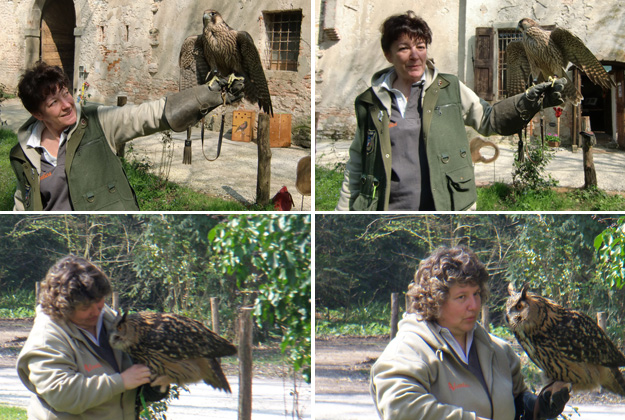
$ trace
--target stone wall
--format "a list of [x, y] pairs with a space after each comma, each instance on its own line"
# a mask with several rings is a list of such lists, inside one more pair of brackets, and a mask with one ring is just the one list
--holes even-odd
[[[75, 0], [76, 18], [76, 43], [74, 88], [78, 94], [84, 80], [90, 85], [85, 93], [91, 95], [87, 100], [107, 104], [114, 104], [118, 96], [127, 96], [129, 103], [139, 103], [178, 91], [178, 56], [182, 43], [187, 36], [201, 34], [203, 10], [211, 8], [218, 10], [231, 27], [249, 32], [261, 54], [264, 59], [268, 51], [263, 11], [285, 11], [301, 9], [303, 15], [298, 66], [298, 71], [266, 71], [275, 113], [292, 113], [295, 120], [310, 118], [311, 64], [311, 8], [308, 0], [265, 0], [255, 1], [243, 0], [227, 2], [216, 0], [195, 1], [191, 0], [166, 1], [154, 0]], [[11, 93], [15, 91], [21, 72], [39, 58], [39, 28], [44, 0], [11, 0], [0, 2], [0, 13], [8, 18], [0, 39], [0, 80]], [[258, 110], [256, 104], [242, 103], [239, 108]]]
[[[355, 129], [353, 105], [355, 97], [369, 86], [371, 75], [388, 65], [381, 51], [379, 27], [388, 16], [411, 9], [427, 21], [433, 32], [433, 41], [428, 53], [440, 71], [457, 74], [470, 88], [474, 87], [473, 67], [475, 51], [475, 31], [477, 27], [515, 28], [521, 18], [529, 17], [545, 25], [555, 24], [569, 29], [582, 39], [600, 60], [625, 64], [625, 4], [616, 1], [598, 2], [580, 2], [576, 0], [547, 0], [540, 2], [529, 0], [482, 0], [478, 1], [450, 0], [431, 2], [364, 0], [315, 0], [318, 19], [316, 23], [317, 45], [316, 51], [315, 98], [317, 122], [317, 140], [350, 139]], [[567, 108], [561, 118], [561, 132], [567, 132], [572, 112]], [[555, 122], [554, 112], [549, 110], [545, 112], [548, 121]]]

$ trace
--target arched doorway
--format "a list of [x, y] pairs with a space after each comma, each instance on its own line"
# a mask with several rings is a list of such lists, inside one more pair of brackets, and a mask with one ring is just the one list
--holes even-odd
[[57, 65], [61, 67], [68, 76], [70, 80], [70, 92], [73, 85], [75, 40], [74, 35], [74, 29], [76, 25], [76, 17], [73, 0], [47, 0], [42, 9], [40, 29], [40, 55], [39, 59], [51, 65]]

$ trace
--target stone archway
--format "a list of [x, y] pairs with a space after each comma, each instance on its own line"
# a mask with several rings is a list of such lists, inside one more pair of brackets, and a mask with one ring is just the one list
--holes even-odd
[[76, 16], [73, 0], [47, 0], [43, 5], [41, 13], [40, 30], [40, 38], [39, 59], [51, 65], [56, 65], [62, 68], [68, 76], [70, 80], [70, 87], [73, 86], [75, 46], [74, 28], [76, 27]]

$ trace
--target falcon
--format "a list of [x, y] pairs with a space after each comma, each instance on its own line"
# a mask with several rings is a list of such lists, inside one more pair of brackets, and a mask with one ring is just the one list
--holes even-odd
[[230, 81], [236, 78], [244, 77], [244, 97], [252, 103], [257, 103], [264, 112], [273, 116], [273, 109], [271, 99], [260, 56], [252, 38], [247, 32], [234, 30], [225, 22], [219, 12], [209, 9], [203, 13], [203, 34], [187, 37], [183, 43], [179, 58], [180, 72], [180, 90], [184, 90], [199, 84], [204, 84], [215, 76], [229, 77]]
[[516, 41], [509, 43], [506, 50], [507, 78], [507, 88], [509, 96], [524, 92], [526, 88], [529, 76], [540, 82], [564, 77], [567, 81], [563, 93], [563, 99], [577, 106], [583, 98], [567, 74], [566, 69], [569, 62], [576, 66], [585, 73], [592, 83], [599, 85], [604, 89], [609, 89], [614, 83], [596, 57], [584, 44], [582, 40], [564, 28], [557, 28], [551, 31], [543, 29], [532, 19], [524, 18], [518, 23], [518, 28], [523, 35], [522, 41]]

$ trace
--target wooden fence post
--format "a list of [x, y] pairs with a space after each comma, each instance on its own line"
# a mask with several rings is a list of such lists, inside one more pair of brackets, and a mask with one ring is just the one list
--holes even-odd
[[488, 306], [482, 306], [482, 312], [481, 321], [482, 325], [486, 331], [490, 333], [490, 314]]
[[604, 331], [606, 331], [607, 323], [607, 319], [606, 312], [597, 312], [597, 322], [600, 328]]
[[399, 293], [391, 293], [391, 318], [390, 329], [391, 329], [390, 336], [390, 341], [396, 336], [398, 329], [397, 324], [398, 326], [399, 312]]
[[258, 121], [257, 141], [258, 155], [257, 184], [256, 193], [256, 200], [257, 204], [264, 206], [268, 204], [270, 199], [271, 161], [270, 134], [270, 119], [268, 114], [260, 113]]
[[113, 292], [112, 295], [112, 303], [113, 309], [117, 312], [119, 312], [119, 292]]
[[212, 328], [214, 333], [219, 334], [219, 316], [218, 307], [219, 299], [216, 297], [210, 297], [211, 312]]
[[36, 292], [35, 301], [35, 306], [36, 308], [39, 303], [40, 287], [40, 282], [36, 282], [35, 285], [35, 294]]
[[252, 406], [252, 345], [253, 323], [252, 312], [253, 308], [252, 307], [242, 308], [239, 320], [239, 346], [238, 350], [239, 364], [239, 397], [238, 420], [251, 420]]

